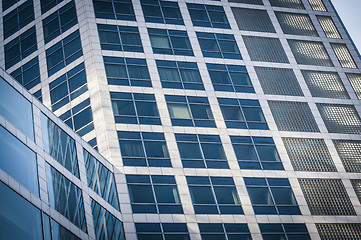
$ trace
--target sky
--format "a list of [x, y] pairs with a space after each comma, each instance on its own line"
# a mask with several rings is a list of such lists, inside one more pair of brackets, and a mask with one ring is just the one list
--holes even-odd
[[361, 0], [331, 0], [342, 21], [346, 27], [347, 30], [358, 49], [361, 54]]

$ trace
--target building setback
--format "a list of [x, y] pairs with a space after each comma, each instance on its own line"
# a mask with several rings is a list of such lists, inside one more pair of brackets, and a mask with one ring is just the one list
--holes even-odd
[[361, 239], [361, 59], [329, 0], [184, 0], [178, 1], [150, 0], [3, 0], [0, 9], [0, 142], [0, 239], [112, 239], [143, 240], [269, 240], [277, 239], [295, 240]]

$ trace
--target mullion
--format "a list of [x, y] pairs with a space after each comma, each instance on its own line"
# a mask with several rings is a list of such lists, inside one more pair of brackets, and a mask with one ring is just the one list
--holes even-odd
[[142, 132], [140, 132], [140, 139], [142, 144], [143, 150], [143, 151], [145, 158], [147, 166], [148, 167], [149, 167], [149, 163], [148, 158], [146, 151], [144, 140]]
[[273, 193], [271, 190], [271, 187], [270, 186], [267, 178], [265, 178], [267, 186], [273, 202], [275, 208], [277, 213], [277, 215], [281, 215], [279, 212], [277, 204], [274, 198]]
[[257, 157], [262, 170], [264, 170], [263, 165], [261, 161], [261, 159], [258, 153], [258, 151], [256, 147], [256, 145], [254, 141], [253, 137], [249, 137], [251, 138], [251, 142], [255, 151]]

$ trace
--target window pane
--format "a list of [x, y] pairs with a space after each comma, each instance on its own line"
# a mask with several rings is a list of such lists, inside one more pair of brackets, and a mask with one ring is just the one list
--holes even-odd
[[202, 82], [201, 77], [198, 71], [199, 70], [184, 69], [180, 69], [180, 71], [182, 78], [183, 82], [194, 83], [200, 83]]
[[258, 188], [251, 187], [247, 187], [248, 192], [251, 200], [252, 204], [258, 204], [273, 205], [273, 201], [270, 193], [268, 188], [266, 187], [256, 187]]
[[112, 103], [112, 107], [114, 112], [114, 115], [135, 115], [135, 111], [133, 102], [129, 101], [114, 101], [113, 99]]
[[157, 48], [170, 48], [170, 44], [168, 38], [169, 37], [164, 36], [150, 35], [150, 39], [152, 47]]
[[178, 73], [177, 69], [169, 68], [158, 68], [159, 73], [161, 81], [162, 80], [163, 80], [175, 82], [179, 82], [181, 81]]
[[36, 154], [32, 151], [6, 130], [0, 126], [0, 154], [1, 158], [0, 163], [0, 169], [5, 172], [29, 190], [36, 195], [38, 195], [38, 186], [37, 165]]
[[221, 186], [223, 187], [214, 187], [215, 194], [217, 199], [217, 202], [220, 204], [240, 204], [240, 200], [239, 200], [236, 188], [232, 187], [227, 187]]
[[262, 161], [281, 161], [278, 154], [277, 149], [273, 146], [258, 146], [260, 145], [256, 146], [257, 151], [259, 156]]
[[1, 182], [0, 183], [0, 215], [1, 223], [0, 225], [1, 239], [19, 239], [36, 240], [43, 239], [42, 229], [41, 212], [35, 207], [11, 189]]
[[136, 106], [138, 115], [141, 116], [159, 116], [159, 115], [156, 103], [150, 102], [136, 102]]
[[156, 197], [158, 203], [180, 203], [179, 195], [178, 194], [177, 187], [175, 186], [154, 186], [155, 193]]
[[168, 104], [168, 106], [171, 118], [187, 119], [191, 119], [190, 113], [187, 105], [183, 104]]
[[165, 142], [146, 142], [144, 143], [148, 158], [149, 157], [154, 157], [169, 158], [169, 156], [166, 144]]
[[143, 147], [141, 142], [135, 141], [119, 141], [122, 157], [144, 157], [144, 152]]
[[205, 143], [201, 143], [201, 144], [205, 159], [226, 159], [225, 154], [223, 148], [221, 144], [215, 144]]
[[271, 188], [272, 193], [276, 204], [281, 205], [297, 205], [297, 203], [292, 190], [289, 188]]
[[180, 154], [182, 159], [202, 159], [202, 155], [198, 143], [178, 143], [178, 146]]
[[155, 201], [154, 202], [153, 192], [151, 186], [145, 185], [128, 185], [130, 197], [132, 203], [154, 203]]
[[244, 120], [242, 114], [240, 107], [236, 106], [222, 106], [221, 108], [223, 115], [224, 119], [227, 120], [237, 120], [242, 121]]
[[215, 202], [214, 197], [212, 192], [211, 187], [194, 186], [190, 186], [192, 187], [189, 187], [192, 199], [194, 204], [215, 204]]
[[0, 113], [3, 117], [17, 128], [22, 131], [25, 135], [31, 139], [35, 138], [34, 137], [32, 109], [31, 103], [29, 102], [22, 96], [12, 87], [1, 78], [0, 79]]
[[190, 105], [190, 106], [192, 113], [193, 117], [199, 119], [213, 119], [213, 116], [211, 110], [209, 106], [201, 105]]

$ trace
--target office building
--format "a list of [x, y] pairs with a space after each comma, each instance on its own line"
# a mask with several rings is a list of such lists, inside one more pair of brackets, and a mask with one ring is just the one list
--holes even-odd
[[[32, 234], [35, 240], [43, 234], [48, 240], [49, 228], [54, 240], [63, 234], [84, 239], [170, 240], [311, 239], [361, 239], [361, 58], [329, 0], [104, 0], [3, 0], [0, 7], [1, 21], [0, 65], [4, 70], [1, 122], [3, 138], [2, 155], [20, 159], [17, 164], [1, 164], [1, 196], [17, 195], [19, 206], [31, 205], [45, 229]], [[26, 218], [7, 218], [13, 214], [10, 210], [1, 216], [8, 219], [0, 224], [1, 229], [20, 229]], [[27, 155], [24, 151], [31, 151], [32, 163], [21, 161], [21, 154], [12, 157], [10, 148]], [[11, 201], [0, 197], [3, 207]], [[18, 107], [25, 102], [33, 108]], [[12, 99], [17, 93], [23, 100]], [[10, 221], [13, 228], [5, 227]], [[19, 83], [33, 95], [24, 90]]]

